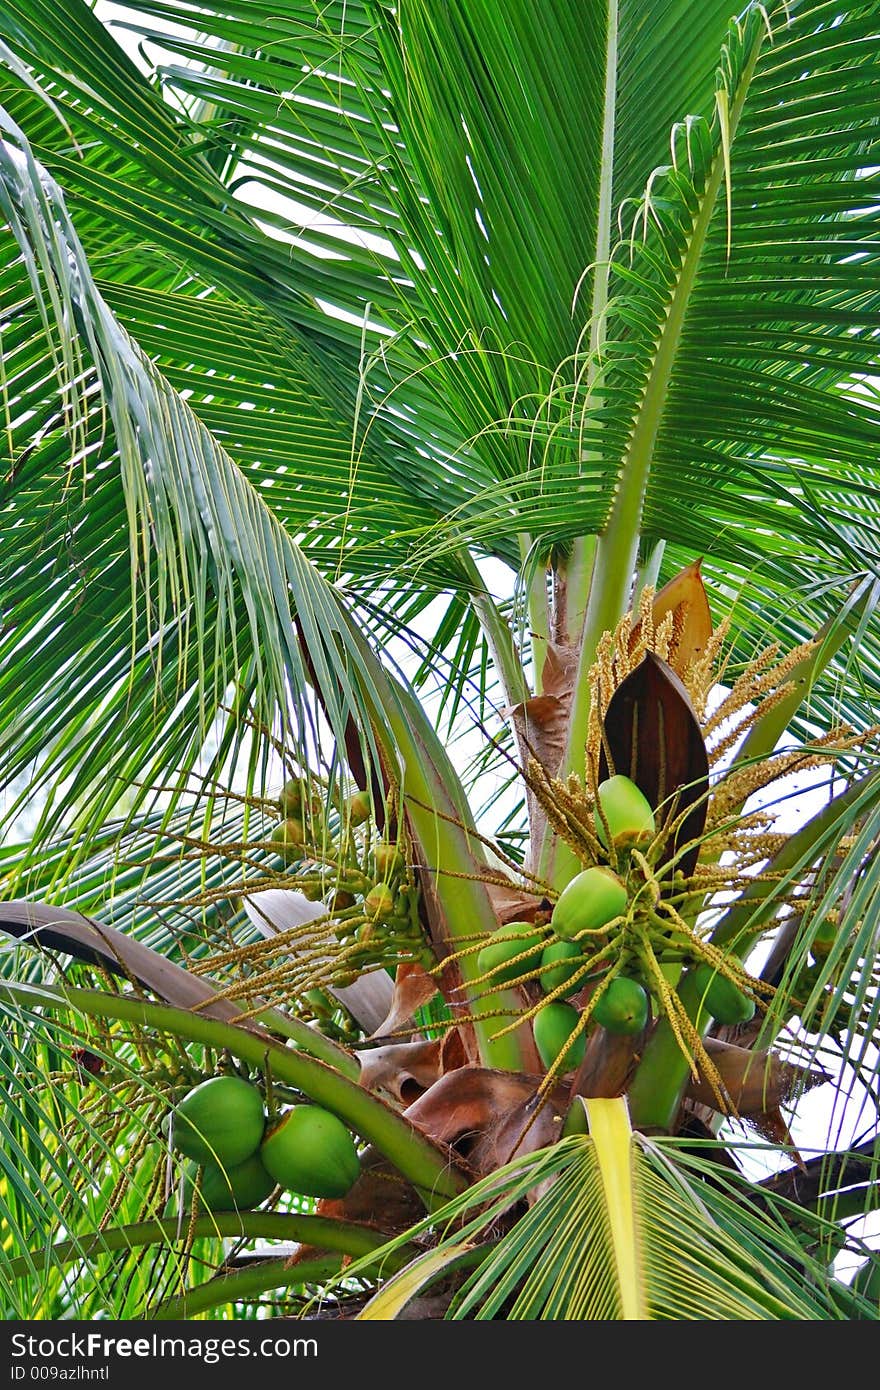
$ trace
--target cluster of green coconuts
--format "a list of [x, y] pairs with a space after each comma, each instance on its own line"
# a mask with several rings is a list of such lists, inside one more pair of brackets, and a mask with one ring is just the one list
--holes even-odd
[[[584, 1057], [586, 1030], [573, 1035], [581, 1017], [578, 1009], [566, 1001], [586, 986], [600, 982], [601, 974], [585, 976], [581, 968], [595, 945], [585, 946], [592, 939], [581, 934], [599, 932], [627, 912], [629, 896], [626, 884], [611, 868], [597, 864], [586, 868], [565, 884], [550, 916], [551, 938], [532, 922], [513, 922], [500, 927], [478, 955], [478, 968], [494, 987], [508, 985], [532, 972], [546, 995], [561, 991], [538, 1011], [532, 1023], [536, 1048], [546, 1070], [557, 1065], [561, 1074], [576, 1069]], [[646, 797], [631, 779], [619, 774], [600, 782], [597, 791], [601, 813], [596, 816], [597, 835], [604, 848], [619, 852], [646, 846], [656, 835], [655, 815]], [[649, 990], [634, 972], [617, 974], [595, 1001], [590, 1019], [611, 1034], [638, 1035], [649, 1022]], [[720, 1024], [733, 1025], [750, 1020], [756, 1005], [729, 980], [702, 963], [693, 971], [701, 988], [705, 1010]]]
[[268, 1123], [261, 1090], [236, 1074], [213, 1076], [192, 1088], [172, 1109], [165, 1125], [171, 1145], [191, 1161], [185, 1172], [184, 1196], [189, 1206], [197, 1173], [201, 1169], [199, 1204], [212, 1211], [247, 1210], [259, 1206], [277, 1186], [301, 1195], [332, 1198], [344, 1197], [360, 1174], [360, 1159], [351, 1133], [336, 1115], [316, 1105], [303, 1103], [292, 1106]]
[[286, 782], [278, 798], [278, 807], [283, 818], [270, 832], [270, 839], [286, 862], [300, 857], [310, 837], [323, 824], [323, 802], [320, 796], [309, 791], [304, 781], [294, 778]]
[[[371, 922], [389, 921], [405, 932], [409, 926], [408, 909], [400, 900], [395, 884], [405, 866], [400, 845], [379, 839], [371, 845], [368, 867], [369, 878], [359, 871], [343, 875], [362, 898], [363, 915]], [[320, 796], [309, 791], [304, 781], [291, 778], [283, 787], [277, 802], [283, 818], [270, 832], [270, 841], [286, 863], [299, 861], [316, 849], [314, 841], [321, 839], [324, 805]], [[361, 790], [348, 797], [343, 810], [343, 823], [351, 828], [361, 825], [372, 816], [372, 805], [369, 791]], [[333, 910], [342, 910], [355, 906], [357, 899], [352, 892], [344, 888], [333, 890], [332, 897]], [[313, 885], [301, 884], [300, 888], [307, 896], [324, 897], [326, 886], [318, 874]]]
[[[310, 791], [304, 779], [291, 778], [284, 785], [277, 799], [277, 805], [282, 818], [273, 828], [268, 837], [286, 863], [301, 858], [304, 850], [318, 835], [324, 824], [324, 801], [318, 793]], [[348, 798], [344, 808], [344, 818], [352, 827], [362, 824], [373, 813], [369, 791], [358, 791]]]

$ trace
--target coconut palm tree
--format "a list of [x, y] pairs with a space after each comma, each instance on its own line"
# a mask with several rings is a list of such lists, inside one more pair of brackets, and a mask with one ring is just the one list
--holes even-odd
[[[877, 1318], [877, 1076], [880, 781], [877, 774], [878, 238], [876, 3], [700, 3], [318, 0], [126, 3], [6, 1], [0, 33], [3, 433], [0, 665], [0, 767], [7, 792], [2, 859], [0, 1279], [7, 1316], [248, 1317], [259, 1307], [308, 1317], [318, 1293], [344, 1316], [509, 1319]], [[231, 1169], [253, 1159], [261, 1173], [246, 1194]], [[244, 1158], [223, 1145], [255, 1122], [257, 1131]]]

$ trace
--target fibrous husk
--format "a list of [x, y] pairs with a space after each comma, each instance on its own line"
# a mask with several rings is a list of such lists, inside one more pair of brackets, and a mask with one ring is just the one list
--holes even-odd
[[451, 1028], [442, 1039], [427, 1040], [420, 1039], [358, 1051], [361, 1067], [358, 1083], [370, 1090], [381, 1089], [405, 1104], [411, 1104], [447, 1072], [461, 1068], [467, 1060], [459, 1031]]
[[537, 758], [550, 776], [556, 775], [562, 760], [566, 745], [574, 683], [577, 667], [577, 651], [571, 647], [548, 642], [542, 675], [541, 692], [504, 711], [513, 721], [517, 733], [532, 755]]
[[446, 1074], [404, 1112], [431, 1140], [448, 1144], [462, 1154], [477, 1178], [491, 1173], [514, 1157], [533, 1152], [553, 1142], [559, 1137], [568, 1103], [568, 1086], [557, 1086], [549, 1094], [538, 1096], [542, 1076], [497, 1071], [477, 1066], [467, 1066]]
[[[512, 722], [523, 761], [529, 756], [537, 760], [550, 778], [555, 776], [561, 766], [567, 742], [574, 685], [578, 662], [577, 648], [571, 644], [549, 641], [546, 646], [540, 693], [502, 711]], [[547, 815], [536, 799], [531, 788], [526, 786], [528, 816], [533, 842], [538, 843], [543, 835]]]
[[588, 1098], [612, 1098], [623, 1094], [634, 1070], [643, 1041], [642, 1035], [613, 1034], [602, 1028], [596, 1028], [589, 1037], [584, 1057], [575, 1074], [572, 1086], [572, 1096], [579, 1095]]
[[[734, 1112], [744, 1119], [748, 1119], [758, 1126], [763, 1116], [777, 1112], [780, 1105], [786, 1104], [802, 1092], [829, 1079], [820, 1069], [800, 1067], [767, 1050], [751, 1051], [715, 1038], [707, 1038], [706, 1048]], [[703, 1105], [718, 1109], [713, 1087], [702, 1073], [696, 1081], [691, 1081], [686, 1092], [687, 1098]]]
[[[415, 1188], [402, 1177], [379, 1151], [370, 1146], [361, 1154], [361, 1173], [353, 1186], [343, 1198], [318, 1200], [315, 1209], [316, 1215], [363, 1224], [380, 1230], [390, 1238], [407, 1230], [424, 1216], [424, 1204]], [[293, 1262], [312, 1257], [316, 1252], [314, 1247], [303, 1245], [296, 1252]]]
[[[669, 613], [673, 614], [673, 636], [668, 663], [679, 676], [684, 677], [690, 665], [702, 657], [713, 632], [713, 626], [707, 597], [701, 574], [701, 559], [699, 559], [681, 570], [656, 593], [652, 605], [652, 619], [655, 630]], [[629, 643], [631, 650], [635, 649], [641, 636], [641, 622], [635, 622]]]
[[439, 990], [438, 982], [417, 962], [404, 962], [397, 966], [389, 1011], [371, 1036], [383, 1037], [393, 1034], [407, 1025], [417, 1009], [432, 999]]
[[506, 925], [514, 921], [533, 920], [539, 911], [550, 911], [550, 903], [538, 894], [524, 891], [521, 887], [512, 883], [509, 888], [495, 882], [488, 882], [486, 885], [489, 897], [500, 925]]

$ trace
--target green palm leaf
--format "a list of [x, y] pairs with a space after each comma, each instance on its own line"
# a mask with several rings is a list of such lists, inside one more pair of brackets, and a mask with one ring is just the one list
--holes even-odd
[[[348, 680], [339, 681], [337, 638], [360, 663], [333, 610], [337, 602], [221, 446], [119, 327], [91, 279], [86, 260], [55, 185], [37, 170], [21, 133], [9, 128], [22, 154], [17, 158], [8, 145], [4, 159], [4, 206], [29, 265], [34, 293], [47, 293], [58, 314], [54, 327], [46, 318], [45, 327], [60, 362], [72, 368], [80, 349], [62, 324], [77, 322], [90, 351], [119, 450], [132, 582], [146, 591], [148, 614], [133, 634], [135, 658], [152, 685], [153, 646], [176, 634], [175, 678], [186, 681], [198, 704], [202, 730], [241, 661], [254, 662], [247, 678], [251, 694], [262, 691], [254, 713], [271, 724], [274, 709], [286, 709], [288, 690], [292, 688], [300, 729], [309, 724], [302, 698], [314, 677], [324, 689], [324, 709], [341, 744], [347, 717], [359, 708]], [[61, 395], [73, 388], [74, 431], [92, 429], [95, 413], [86, 400], [84, 420], [76, 387], [64, 380]], [[291, 623], [291, 606], [310, 649], [310, 667], [304, 666]], [[197, 652], [188, 667], [184, 623], [190, 625]], [[119, 793], [112, 780], [99, 809], [106, 809]], [[73, 731], [65, 718], [58, 745], [69, 743]], [[20, 651], [27, 634], [27, 624], [13, 637]], [[244, 637], [251, 651], [239, 658], [237, 647]], [[122, 663], [130, 653], [123, 648], [113, 655]], [[127, 614], [128, 600], [123, 597], [116, 612]], [[213, 648], [212, 677], [204, 657]]]
[[[591, 1134], [571, 1136], [549, 1149], [511, 1162], [435, 1215], [451, 1229], [428, 1258], [401, 1271], [363, 1312], [364, 1317], [392, 1318], [427, 1281], [447, 1273], [463, 1256], [470, 1260], [481, 1233], [494, 1229], [514, 1204], [528, 1197], [531, 1205], [510, 1230], [488, 1245], [476, 1269], [461, 1282], [446, 1316], [456, 1319], [594, 1320], [643, 1319], [678, 1320], [819, 1320], [860, 1315], [867, 1306], [829, 1276], [826, 1265], [810, 1255], [775, 1210], [751, 1206], [740, 1183], [702, 1180], [718, 1171], [706, 1160], [630, 1132], [625, 1100], [586, 1101]], [[823, 1223], [802, 1214], [808, 1228], [821, 1235]]]
[[[437, 1044], [438, 1091], [419, 1104], [431, 1137], [466, 1144], [473, 1185], [391, 1243], [353, 1241], [344, 1219], [302, 1279], [361, 1279], [366, 1318], [398, 1316], [416, 1294], [442, 1287], [449, 1319], [813, 1319], [875, 1318], [876, 1307], [833, 1277], [837, 1256], [868, 1253], [858, 1222], [876, 1209], [876, 1110], [878, 822], [876, 769], [878, 433], [875, 386], [877, 307], [876, 4], [807, 0], [745, 5], [734, 21], [722, 0], [603, 0], [538, 7], [526, 0], [282, 1], [265, 14], [249, 3], [125, 2], [106, 25], [88, 0], [8, 0], [0, 46], [1, 428], [0, 765], [3, 893], [89, 914], [121, 931], [120, 954], [145, 961], [144, 949], [216, 983], [220, 993], [273, 1006], [289, 1100], [319, 1065], [296, 1050], [359, 950], [371, 968], [434, 963], [446, 996], [405, 1019]], [[829, 803], [785, 841], [770, 834], [723, 902], [712, 894], [713, 843], [700, 858], [707, 877], [681, 910], [776, 988], [768, 1009], [741, 1033], [710, 1023], [686, 967], [679, 988], [696, 1033], [746, 1059], [756, 1046], [833, 1075], [832, 1118], [797, 1170], [785, 1126], [808, 1113], [802, 1073], [774, 1109], [737, 1118], [693, 1101], [682, 1038], [658, 1015], [610, 1086], [595, 1078], [617, 1045], [591, 1026], [559, 1143], [506, 1164], [490, 1122], [458, 1135], [442, 1089], [540, 1085], [529, 1025], [493, 1036], [541, 994], [477, 983], [480, 942], [523, 910], [548, 934], [554, 897], [579, 866], [573, 822], [547, 816], [523, 775], [535, 755], [561, 798], [580, 791], [596, 649], [645, 586], [660, 585], [699, 556], [714, 620], [731, 620], [716, 674], [728, 684], [762, 669], [762, 649], [820, 637], [744, 730], [733, 766], [767, 766], [777, 739], [828, 736], [841, 746], [822, 763]], [[298, 1287], [283, 1259], [234, 1270], [218, 1233], [198, 1271], [162, 1222], [152, 1140], [172, 1082], [161, 1067], [211, 1068], [222, 1045], [259, 1069], [253, 1034], [140, 998], [63, 953], [8, 942], [0, 959], [4, 1011], [0, 1247], [17, 1251], [0, 1284], [11, 1315], [187, 1316], [229, 1306], [239, 1314], [265, 1292]], [[321, 1055], [346, 1061], [317, 1087], [414, 1185], [448, 1159], [352, 1078], [364, 1030], [337, 1009]], [[312, 943], [263, 940], [241, 902], [268, 886], [323, 892], [346, 868], [357, 881], [338, 939], [326, 913]], [[321, 794], [325, 849], [282, 867], [269, 840], [283, 780], [304, 777]], [[365, 910], [376, 836], [401, 829], [407, 842], [405, 941]], [[371, 785], [376, 813], [341, 852], [352, 779]], [[87, 1095], [70, 1051], [84, 1046], [107, 1063]], [[257, 1214], [244, 1235], [281, 1239], [274, 1213]], [[53, 1222], [70, 1238], [36, 1256]], [[112, 1259], [131, 1242], [123, 1279], [114, 1284]], [[800, 804], [782, 783], [770, 809]]]

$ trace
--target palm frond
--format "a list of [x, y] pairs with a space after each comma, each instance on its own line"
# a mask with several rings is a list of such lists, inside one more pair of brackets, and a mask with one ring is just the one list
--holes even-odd
[[[693, 1157], [674, 1142], [627, 1135], [628, 1162], [603, 1164], [605, 1145], [615, 1143], [600, 1126], [600, 1135], [572, 1135], [552, 1147], [510, 1162], [435, 1215], [440, 1235], [428, 1269], [417, 1266], [397, 1277], [401, 1303], [431, 1275], [444, 1275], [448, 1262], [494, 1233], [476, 1269], [461, 1282], [446, 1316], [453, 1319], [614, 1320], [627, 1316], [666, 1320], [821, 1320], [870, 1315], [869, 1305], [834, 1279], [825, 1260], [810, 1253], [780, 1213], [786, 1203], [759, 1205], [749, 1200], [748, 1185], [710, 1162], [709, 1155]], [[816, 1237], [840, 1229], [800, 1209], [797, 1216]], [[587, 1102], [587, 1108], [617, 1107], [625, 1118], [625, 1101]], [[505, 1212], [519, 1215], [508, 1231], [503, 1229]], [[394, 1294], [387, 1305], [394, 1316]]]
[[[293, 1312], [325, 1276], [382, 1319], [438, 1286], [449, 1319], [840, 1319], [877, 1317], [876, 1302], [835, 1279], [838, 1258], [865, 1256], [859, 1225], [876, 1212], [878, 977], [877, 581], [877, 131], [876, 4], [802, 0], [746, 4], [731, 22], [725, 0], [602, 0], [537, 7], [528, 0], [282, 1], [267, 13], [247, 1], [126, 0], [105, 25], [89, 0], [9, 0], [0, 55], [0, 216], [8, 226], [0, 283], [2, 431], [0, 621], [0, 896], [67, 905], [68, 937], [31, 906], [4, 905], [19, 941], [0, 942], [0, 1075], [11, 1100], [0, 1121], [0, 1245], [17, 1251], [0, 1273], [0, 1300], [11, 1315], [191, 1316], [293, 1287]], [[442, 976], [444, 1005], [407, 1020], [528, 1088], [540, 1062], [528, 1022], [542, 1004], [538, 983], [480, 989], [478, 950], [510, 906], [549, 934], [553, 897], [576, 869], [571, 826], [524, 816], [529, 730], [554, 713], [546, 792], [580, 796], [596, 657], [617, 627], [622, 674], [633, 596], [699, 556], [716, 623], [700, 708], [733, 681], [734, 734], [713, 727], [710, 815], [697, 873], [675, 898], [680, 944], [665, 957], [691, 1047], [671, 1024], [660, 964], [648, 1034], [624, 1041], [628, 1101], [574, 1100], [556, 1145], [512, 1161], [467, 1189], [453, 1158], [355, 1080], [363, 1026], [339, 1004], [353, 973], [421, 962]], [[222, 1240], [283, 1239], [285, 1211], [248, 1215], [239, 1231], [161, 1220], [174, 1161], [155, 1131], [172, 1098], [227, 1050], [246, 1070], [264, 1067], [264, 1037], [228, 1021], [273, 1007], [277, 1035], [299, 1043], [318, 1024], [326, 1067], [301, 1048], [272, 1043], [286, 1100], [314, 1091], [424, 1195], [430, 1215], [389, 1244], [341, 1220], [298, 1280], [277, 1250], [262, 1269], [231, 1267]], [[737, 1031], [710, 1020], [696, 979], [697, 944], [717, 953], [764, 1007]], [[708, 1048], [778, 1079], [737, 1116], [711, 1086]], [[288, 777], [316, 794], [302, 846], [272, 841]], [[778, 739], [814, 741], [797, 766], [825, 777], [826, 805], [808, 822]], [[387, 921], [365, 907], [378, 870], [375, 834], [400, 835]], [[573, 1089], [587, 1091], [617, 1045], [579, 1000], [590, 1056]], [[218, 1001], [223, 1021], [150, 1001], [164, 977]], [[629, 928], [656, 928], [644, 889], [664, 891], [633, 855]], [[134, 991], [121, 984], [78, 912], [109, 923]], [[270, 890], [296, 909], [278, 933], [254, 920]], [[418, 1111], [449, 1143], [442, 1078]], [[763, 796], [766, 814], [802, 815], [794, 834], [739, 816]], [[355, 827], [352, 779], [369, 788], [374, 814]], [[481, 1175], [503, 1156], [478, 1140], [468, 1157]], [[803, 1129], [827, 1101], [815, 1149]], [[114, 38], [141, 38], [135, 61]], [[40, 1255], [53, 1224], [67, 1236]]]
[[[24, 135], [10, 124], [2, 151], [3, 205], [27, 265], [34, 295], [46, 295], [55, 315], [43, 314], [43, 330], [59, 362], [61, 403], [69, 397], [74, 439], [95, 428], [95, 408], [80, 396], [79, 357], [86, 343], [91, 361], [84, 370], [101, 389], [100, 411], [107, 410], [120, 460], [121, 480], [108, 484], [123, 512], [114, 561], [120, 582], [124, 563], [130, 584], [144, 593], [143, 605], [123, 643], [121, 625], [131, 622], [128, 583], [111, 600], [119, 636], [109, 652], [105, 607], [96, 660], [119, 671], [116, 717], [131, 719], [133, 688], [145, 705], [152, 695], [154, 674], [170, 651], [175, 702], [191, 701], [202, 740], [230, 682], [243, 674], [254, 717], [271, 728], [278, 711], [289, 734], [292, 721], [303, 750], [314, 720], [307, 691], [313, 680], [322, 687], [323, 709], [340, 746], [350, 715], [363, 730], [371, 727], [349, 678], [338, 671], [341, 651], [361, 666], [339, 603], [213, 436], [118, 325], [90, 276], [88, 263], [55, 184], [34, 162]], [[42, 724], [42, 756], [63, 758], [74, 735], [85, 726], [86, 741], [98, 735], [94, 719], [100, 709], [107, 737], [106, 696], [95, 691], [71, 726], [68, 700], [54, 699], [58, 722], [54, 747], [49, 719]], [[38, 651], [43, 643], [40, 620], [19, 616], [6, 640], [21, 660], [29, 640]], [[142, 769], [128, 766], [120, 776], [113, 768], [94, 812], [106, 815], [124, 782], [131, 785]], [[16, 691], [18, 738], [22, 738], [25, 708], [46, 704], [45, 686], [34, 667], [32, 692]], [[76, 613], [76, 595], [62, 572], [59, 605]], [[26, 732], [19, 753], [7, 758], [8, 775], [14, 775], [29, 750]], [[181, 736], [170, 728], [160, 757], [181, 750]], [[125, 687], [125, 672], [131, 657], [142, 684]], [[190, 728], [184, 743], [191, 766], [199, 743]], [[305, 666], [290, 612], [310, 653]], [[89, 690], [94, 672], [86, 670], [82, 684]]]

